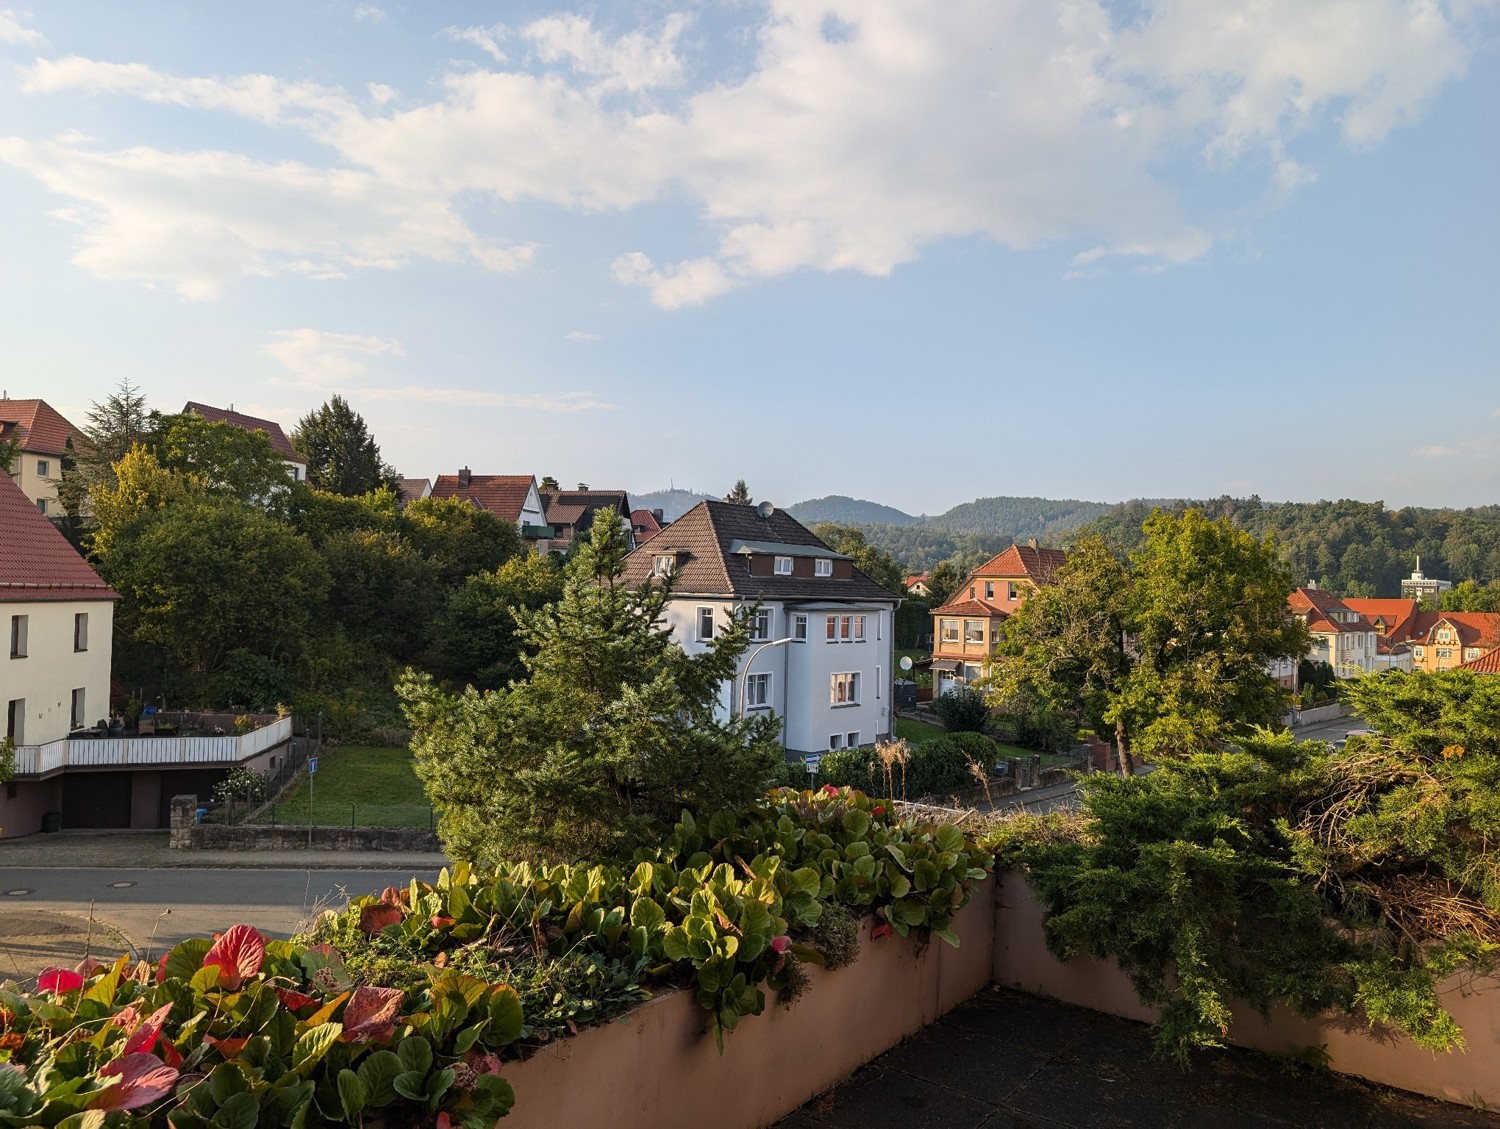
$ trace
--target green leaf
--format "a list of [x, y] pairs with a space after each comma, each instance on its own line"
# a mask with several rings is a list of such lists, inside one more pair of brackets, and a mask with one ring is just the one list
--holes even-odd
[[669, 927], [663, 938], [663, 953], [670, 961], [688, 960], [691, 954], [689, 938], [685, 929], [681, 927]]
[[337, 1042], [343, 1030], [342, 1023], [325, 1023], [306, 1031], [297, 1041], [293, 1048], [292, 1056], [294, 1069], [301, 1075], [306, 1076]]
[[649, 932], [654, 932], [663, 928], [666, 922], [666, 914], [661, 905], [651, 897], [639, 897], [631, 904], [630, 919], [632, 926], [644, 928]]
[[215, 1067], [207, 1079], [209, 1091], [215, 1104], [221, 1106], [233, 1095], [250, 1091], [250, 1085], [237, 1065], [230, 1062], [224, 1062]]
[[399, 1043], [396, 1053], [406, 1071], [414, 1071], [424, 1076], [431, 1066], [433, 1059], [432, 1047], [426, 1039], [420, 1036], [409, 1036]]
[[367, 1104], [368, 1096], [366, 1088], [356, 1073], [349, 1069], [342, 1069], [337, 1076], [337, 1083], [340, 1101], [346, 1120], [353, 1124], [357, 1123], [359, 1116]]
[[404, 1067], [399, 1056], [390, 1050], [381, 1049], [371, 1053], [360, 1061], [357, 1072], [366, 1092], [366, 1105], [376, 1108], [385, 1106], [395, 1099], [396, 1093], [392, 1084], [396, 1076], [403, 1072]]
[[167, 955], [165, 970], [167, 977], [188, 980], [202, 967], [203, 959], [213, 944], [212, 940], [205, 938], [190, 938], [173, 947]]
[[392, 1081], [392, 1085], [396, 1093], [412, 1101], [425, 1102], [427, 1097], [423, 1087], [427, 1072], [408, 1071], [396, 1076]]
[[520, 998], [514, 989], [508, 986], [501, 986], [492, 992], [489, 1002], [489, 1021], [486, 1033], [488, 1045], [495, 1046], [507, 1044], [518, 1038], [524, 1025], [524, 1015]]
[[215, 1125], [220, 1126], [224, 1129], [256, 1129], [260, 1113], [260, 1104], [256, 1095], [247, 1091], [233, 1095], [219, 1107], [213, 1119]]
[[857, 839], [863, 839], [868, 832], [871, 825], [871, 818], [867, 812], [854, 808], [850, 808], [843, 814], [842, 823], [845, 832]]

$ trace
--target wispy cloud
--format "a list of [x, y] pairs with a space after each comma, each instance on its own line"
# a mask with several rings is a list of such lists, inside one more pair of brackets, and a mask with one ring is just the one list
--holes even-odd
[[44, 39], [41, 33], [23, 23], [20, 15], [8, 7], [0, 6], [0, 43], [28, 46], [37, 46], [43, 43]]
[[385, 11], [376, 4], [362, 3], [353, 7], [352, 14], [357, 21], [376, 22], [383, 21], [386, 17]]
[[657, 268], [643, 252], [633, 252], [616, 258], [611, 267], [612, 278], [623, 285], [644, 287], [649, 290], [653, 303], [664, 309], [675, 309], [690, 305], [698, 305], [731, 289], [735, 283], [731, 276], [717, 260], [706, 257]]
[[1414, 449], [1413, 454], [1419, 457], [1433, 459], [1451, 457], [1458, 455], [1458, 450], [1449, 446], [1439, 445], [1432, 445]]
[[365, 359], [384, 355], [405, 356], [399, 342], [375, 337], [329, 332], [308, 328], [272, 332], [273, 340], [262, 346], [262, 351], [286, 367], [300, 384], [316, 387], [337, 386], [365, 373], [368, 367]]
[[596, 342], [601, 340], [601, 336], [597, 334], [580, 330], [573, 330], [564, 335], [565, 340], [571, 342]]
[[521, 409], [553, 413], [567, 413], [597, 410], [616, 410], [618, 405], [594, 398], [591, 392], [568, 392], [552, 394], [516, 394], [456, 388], [433, 388], [411, 385], [394, 388], [361, 388], [354, 392], [360, 399], [390, 402], [423, 402], [462, 406]]

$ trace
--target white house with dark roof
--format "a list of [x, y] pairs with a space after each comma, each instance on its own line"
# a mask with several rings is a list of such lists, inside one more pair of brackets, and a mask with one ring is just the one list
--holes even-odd
[[229, 409], [223, 409], [196, 402], [188, 402], [183, 409], [183, 414], [194, 414], [210, 422], [222, 422], [249, 431], [258, 431], [266, 434], [273, 448], [286, 464], [293, 481], [306, 481], [309, 466], [301, 454], [297, 452], [279, 424], [273, 421], [251, 416]]
[[674, 591], [665, 616], [675, 641], [690, 653], [701, 652], [737, 610], [759, 604], [752, 639], [734, 682], [722, 687], [719, 708], [722, 717], [745, 711], [774, 711], [782, 720], [782, 741], [790, 757], [873, 743], [891, 734], [895, 610], [901, 599], [855, 568], [850, 558], [834, 551], [793, 518], [764, 502], [759, 508], [706, 500], [667, 526], [627, 558], [625, 579], [636, 584], [671, 574]]

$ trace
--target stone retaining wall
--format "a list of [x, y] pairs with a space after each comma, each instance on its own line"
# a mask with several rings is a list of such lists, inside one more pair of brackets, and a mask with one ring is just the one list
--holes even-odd
[[183, 795], [172, 799], [170, 848], [184, 850], [217, 850], [262, 851], [307, 849], [377, 851], [416, 853], [436, 852], [442, 850], [436, 833], [424, 828], [378, 828], [312, 827], [280, 826], [195, 824], [197, 796]]

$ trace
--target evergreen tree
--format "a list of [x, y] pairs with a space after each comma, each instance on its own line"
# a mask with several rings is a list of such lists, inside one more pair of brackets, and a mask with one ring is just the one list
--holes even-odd
[[486, 694], [472, 688], [457, 696], [442, 693], [429, 675], [407, 672], [398, 687], [414, 737], [417, 771], [440, 814], [440, 832], [449, 854], [487, 864], [524, 859], [552, 861], [619, 855], [671, 825], [683, 809], [702, 812], [745, 802], [762, 792], [783, 756], [774, 717], [717, 719], [716, 708], [749, 642], [748, 615], [738, 615], [702, 654], [686, 655], [661, 622], [670, 588], [659, 583], [634, 587], [621, 583], [626, 547], [618, 516], [608, 508], [598, 511], [591, 532], [567, 566], [560, 600], [539, 611], [517, 613], [529, 679]]
[[724, 496], [723, 501], [727, 503], [749, 506], [754, 504], [753, 499], [750, 494], [745, 480], [739, 479], [730, 493]]
[[382, 461], [379, 449], [364, 420], [341, 396], [335, 395], [332, 399], [300, 420], [291, 437], [292, 445], [308, 464], [308, 481], [317, 489], [349, 497], [358, 496], [386, 487], [394, 489], [396, 476], [393, 468]]

